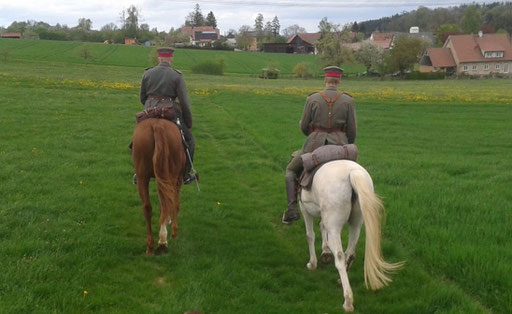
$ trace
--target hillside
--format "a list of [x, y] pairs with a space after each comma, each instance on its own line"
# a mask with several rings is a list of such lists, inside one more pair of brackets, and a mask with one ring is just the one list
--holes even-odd
[[[0, 57], [11, 61], [20, 60], [31, 60], [45, 62], [54, 62], [116, 66], [137, 67], [144, 68], [152, 65], [153, 48], [142, 46], [129, 46], [113, 44], [85, 43], [80, 42], [33, 40], [5, 40], [0, 40]], [[321, 66], [316, 61], [316, 56], [299, 54], [276, 54], [253, 52], [242, 52], [188, 49], [177, 49], [175, 53], [174, 67], [185, 72], [191, 71], [191, 66], [208, 60], [220, 58], [224, 59], [225, 65], [225, 74], [230, 75], [250, 75], [255, 76], [259, 74], [262, 68], [272, 64], [278, 67], [282, 76], [289, 77], [293, 74], [292, 70], [295, 65], [302, 62], [309, 62], [317, 76], [322, 74]], [[345, 69], [347, 74], [365, 71], [362, 66], [346, 65]], [[82, 56], [84, 48], [89, 51], [90, 57], [86, 60]]]
[[[465, 5], [451, 7], [430, 9], [425, 7], [421, 7], [416, 10], [401, 13], [388, 17], [356, 23], [357, 31], [363, 32], [369, 35], [374, 31], [387, 32], [408, 32], [411, 26], [419, 26], [421, 31], [426, 31], [435, 32], [440, 25], [447, 24], [452, 24], [459, 25], [468, 6]], [[490, 27], [495, 31], [502, 29], [506, 30], [510, 34], [512, 34], [512, 3], [495, 2], [490, 4], [475, 5], [481, 17], [480, 21], [482, 26]]]

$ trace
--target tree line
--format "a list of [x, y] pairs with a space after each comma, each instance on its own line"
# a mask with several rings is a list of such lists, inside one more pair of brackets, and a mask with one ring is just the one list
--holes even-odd
[[[54, 40], [95, 42], [124, 43], [124, 38], [133, 38], [142, 43], [148, 41], [159, 43], [164, 43], [167, 41], [171, 41], [176, 38], [184, 39], [179, 29], [171, 28], [170, 32], [159, 31], [156, 27], [152, 28], [146, 23], [140, 23], [141, 16], [140, 11], [136, 6], [132, 5], [121, 12], [119, 18], [120, 26], [115, 23], [109, 23], [101, 27], [101, 30], [92, 30], [93, 24], [91, 20], [87, 18], [80, 18], [76, 26], [72, 27], [60, 24], [52, 25], [42, 21], [29, 20], [25, 21], [15, 21], [6, 28], [0, 27], [0, 33], [8, 32], [11, 33], [21, 33], [23, 39], [39, 39]], [[186, 16], [183, 26], [210, 26], [217, 27], [217, 22], [214, 13], [211, 11], [204, 17], [197, 3], [193, 11]]]
[[377, 31], [382, 32], [408, 32], [411, 26], [418, 26], [420, 31], [429, 32], [436, 32], [441, 25], [453, 25], [458, 31], [466, 33], [475, 33], [482, 29], [491, 32], [505, 31], [509, 34], [512, 34], [512, 2], [493, 2], [495, 3], [482, 4], [463, 5], [445, 8], [440, 8], [430, 9], [426, 7], [420, 7], [416, 10], [409, 12], [405, 12], [388, 17], [356, 23], [358, 22], [353, 23], [352, 30], [358, 32], [363, 32], [368, 36], [373, 32]]

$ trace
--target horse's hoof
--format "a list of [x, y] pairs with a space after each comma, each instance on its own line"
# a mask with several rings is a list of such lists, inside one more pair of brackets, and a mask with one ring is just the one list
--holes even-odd
[[308, 262], [306, 266], [308, 270], [315, 270], [317, 267], [317, 265], [310, 262]]
[[160, 255], [168, 253], [168, 249], [167, 245], [160, 244], [157, 248], [155, 252], [155, 255]]
[[353, 305], [345, 305], [344, 303], [343, 307], [346, 313], [347, 312], [353, 312], [354, 310], [354, 309]]
[[147, 254], [145, 255], [152, 255], [153, 253], [153, 249], [147, 248], [145, 253]]
[[321, 255], [321, 260], [323, 264], [327, 264], [331, 263], [333, 258], [333, 254], [329, 252], [323, 252]]

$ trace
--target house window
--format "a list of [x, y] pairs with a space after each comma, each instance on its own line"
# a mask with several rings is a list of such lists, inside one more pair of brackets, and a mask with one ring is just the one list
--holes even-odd
[[484, 55], [485, 58], [502, 58], [504, 56], [504, 52], [502, 51], [494, 51], [490, 52], [485, 52]]
[[473, 71], [477, 71], [477, 65], [473, 65], [472, 68]]
[[509, 72], [509, 68], [510, 64], [509, 63], [505, 63], [504, 66], [504, 73], [508, 73]]
[[497, 70], [500, 70], [500, 65], [498, 62], [495, 66], [496, 71]]
[[468, 65], [464, 65], [463, 67], [463, 71], [468, 71]]
[[490, 67], [489, 64], [484, 64], [484, 70], [489, 70]]

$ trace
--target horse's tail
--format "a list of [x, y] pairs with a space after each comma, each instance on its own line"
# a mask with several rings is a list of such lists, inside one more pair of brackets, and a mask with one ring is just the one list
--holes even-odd
[[366, 173], [359, 170], [355, 170], [350, 173], [350, 181], [353, 188], [357, 194], [359, 203], [365, 224], [366, 236], [365, 251], [364, 268], [365, 286], [375, 290], [385, 287], [391, 280], [388, 274], [400, 268], [404, 262], [390, 264], [384, 261], [382, 256], [380, 243], [381, 239], [381, 215], [384, 209], [379, 196], [374, 193], [371, 181]]
[[160, 215], [160, 225], [168, 223], [170, 218], [172, 230], [171, 237], [176, 237], [178, 228], [177, 223], [177, 209], [179, 204], [177, 204], [177, 188], [173, 180], [170, 167], [171, 155], [169, 144], [171, 140], [168, 137], [165, 129], [160, 123], [153, 123], [153, 131], [155, 146], [153, 154], [153, 164], [155, 177], [157, 182], [157, 186], [161, 210]]

